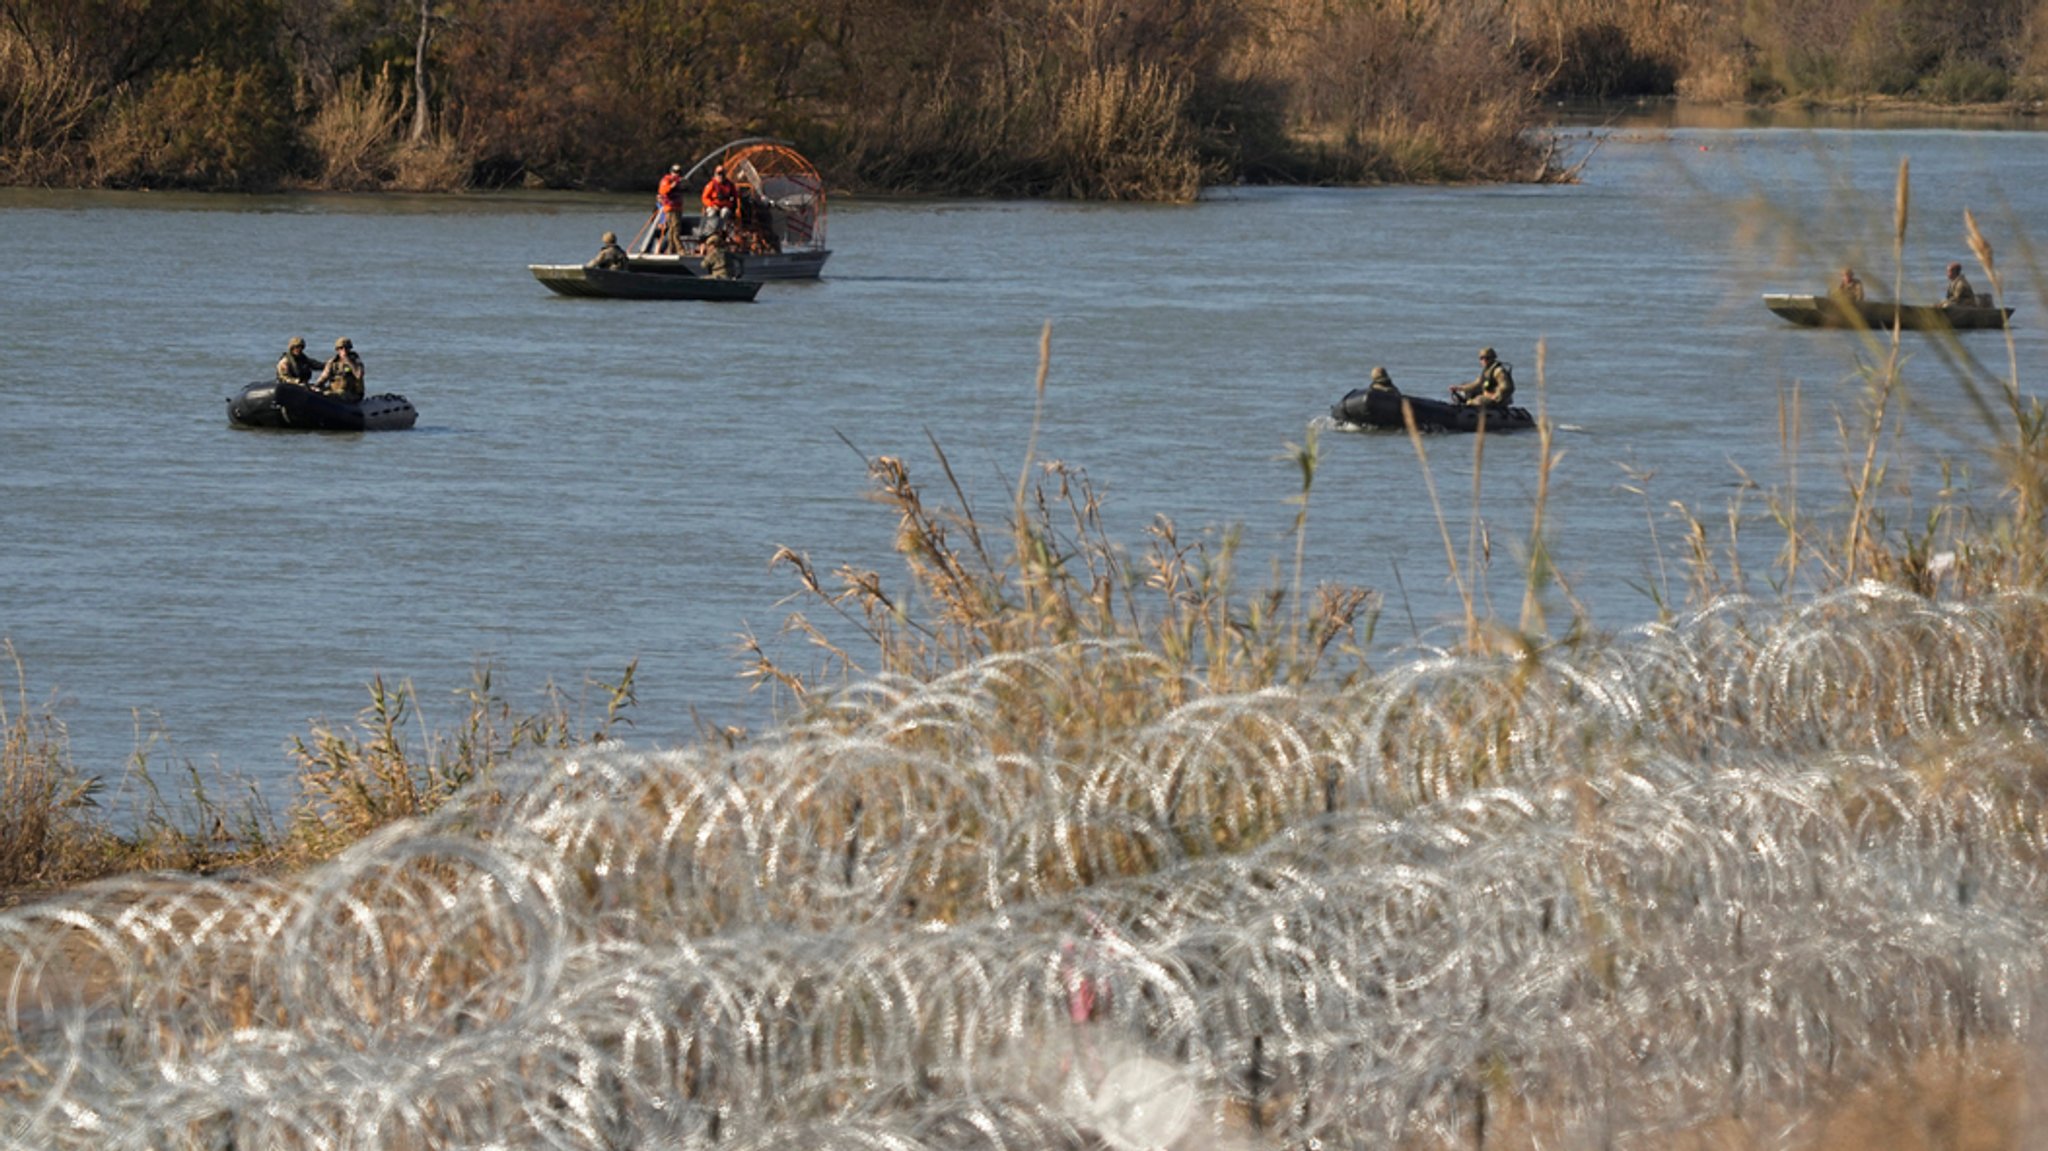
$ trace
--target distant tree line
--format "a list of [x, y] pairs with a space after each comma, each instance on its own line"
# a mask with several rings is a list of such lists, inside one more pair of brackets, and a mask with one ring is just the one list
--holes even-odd
[[1957, 103], [2038, 99], [2048, 86], [2048, 0], [385, 0], [0, 0], [0, 183], [62, 186], [447, 190], [469, 187], [644, 188], [660, 170], [740, 135], [773, 135], [796, 141], [840, 187], [901, 192], [1185, 200], [1207, 182], [1538, 181], [1559, 176], [1539, 130], [1544, 103], [1558, 98], [1674, 95], [1712, 101], [1900, 96]]

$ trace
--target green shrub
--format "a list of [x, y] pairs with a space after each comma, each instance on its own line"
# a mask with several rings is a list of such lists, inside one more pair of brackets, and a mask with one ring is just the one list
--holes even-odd
[[1962, 104], [1999, 102], [2008, 99], [2012, 90], [2012, 78], [2005, 70], [1983, 60], [1951, 58], [1945, 59], [1938, 71], [1920, 81], [1919, 92], [1927, 98], [1946, 103]]

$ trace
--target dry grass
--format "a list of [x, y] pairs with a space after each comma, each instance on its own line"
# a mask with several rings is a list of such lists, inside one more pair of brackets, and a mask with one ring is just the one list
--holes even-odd
[[79, 775], [68, 761], [64, 729], [49, 708], [30, 703], [25, 674], [11, 644], [0, 642], [15, 670], [16, 691], [11, 709], [4, 693], [0, 693], [0, 889], [29, 887], [72, 878], [78, 868], [77, 857], [92, 854], [85, 813], [90, 809], [99, 785]]
[[517, 711], [498, 692], [491, 668], [481, 666], [461, 699], [462, 713], [451, 731], [424, 727], [419, 700], [410, 683], [391, 688], [379, 677], [369, 687], [370, 701], [354, 726], [317, 725], [307, 736], [293, 738], [292, 751], [299, 764], [300, 800], [290, 816], [289, 837], [271, 853], [296, 863], [330, 856], [389, 823], [433, 812], [457, 792], [486, 776], [492, 767], [526, 751], [556, 749], [603, 741], [629, 722], [626, 713], [634, 703], [637, 663], [628, 665], [618, 682], [592, 684], [604, 696], [600, 713], [593, 717], [583, 715], [581, 706], [550, 684], [538, 711]]
[[0, 150], [0, 180], [8, 184], [59, 181], [73, 165], [66, 147], [87, 124], [101, 95], [77, 63], [72, 50], [64, 47], [54, 52], [39, 51], [15, 29], [0, 27], [0, 140], [9, 144]]
[[388, 66], [371, 80], [353, 73], [342, 80], [333, 96], [322, 104], [305, 130], [306, 141], [318, 160], [318, 187], [340, 191], [386, 190], [416, 192], [460, 190], [468, 185], [473, 156], [455, 133], [438, 130], [412, 141], [406, 128], [414, 115], [409, 91], [391, 76]]
[[364, 190], [380, 186], [386, 178], [387, 167], [405, 117], [402, 95], [386, 70], [367, 83], [359, 74], [345, 77], [334, 96], [324, 103], [306, 129], [306, 138], [319, 160], [321, 186], [338, 191]]
[[[1085, 473], [1058, 461], [1039, 462], [1028, 452], [1005, 522], [999, 529], [978, 518], [938, 445], [933, 445], [954, 506], [932, 506], [899, 457], [879, 456], [868, 464], [876, 499], [897, 516], [896, 550], [905, 562], [908, 587], [892, 591], [878, 572], [845, 566], [822, 578], [806, 554], [785, 547], [772, 560], [798, 577], [797, 597], [838, 615], [873, 647], [872, 663], [848, 651], [799, 610], [789, 614], [784, 630], [805, 636], [827, 657], [823, 669], [808, 673], [788, 667], [751, 634], [742, 642], [753, 681], [775, 685], [800, 701], [820, 694], [816, 688], [880, 674], [927, 680], [993, 656], [1060, 649], [1075, 655], [1132, 646], [1158, 662], [1104, 661], [1103, 674], [1113, 677], [1134, 669], [1138, 679], [1107, 691], [1128, 709], [1046, 717], [1065, 733], [1123, 729], [1185, 701], [1184, 684], [1198, 679], [1211, 692], [1303, 683], [1348, 656], [1352, 673], [1363, 669], [1359, 628], [1369, 629], [1376, 613], [1373, 597], [1356, 587], [1322, 586], [1303, 596], [1298, 567], [1294, 586], [1247, 593], [1237, 587], [1237, 533], [1186, 541], [1164, 516], [1149, 529], [1147, 550], [1135, 560], [1104, 529], [1098, 496]], [[1291, 451], [1303, 474], [1295, 532], [1304, 534], [1318, 453], [1313, 439]], [[1051, 337], [1050, 324], [1041, 336], [1038, 394], [1042, 411]]]
[[167, 791], [145, 748], [136, 751], [127, 773], [140, 802], [121, 827], [97, 804], [105, 783], [72, 763], [62, 724], [51, 707], [30, 704], [25, 670], [16, 661], [17, 703], [0, 707], [0, 904], [118, 874], [167, 870], [209, 875], [233, 869], [298, 868], [331, 856], [395, 821], [428, 814], [498, 765], [527, 752], [599, 743], [630, 723], [637, 667], [629, 664], [616, 683], [591, 683], [599, 699], [593, 708], [549, 685], [538, 709], [516, 709], [499, 693], [489, 666], [478, 667], [472, 684], [458, 696], [458, 713], [451, 727], [430, 726], [411, 685], [369, 684], [370, 701], [354, 724], [320, 724], [291, 742], [298, 763], [297, 796], [281, 821], [273, 817], [253, 785], [212, 779], [190, 764], [171, 770], [177, 786]]

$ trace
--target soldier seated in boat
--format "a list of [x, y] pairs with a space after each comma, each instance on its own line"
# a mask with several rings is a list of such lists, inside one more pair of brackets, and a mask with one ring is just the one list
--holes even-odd
[[1399, 390], [1394, 384], [1387, 369], [1382, 366], [1375, 366], [1371, 372], [1369, 388], [1371, 392], [1389, 393], [1398, 394]]
[[292, 337], [288, 343], [287, 350], [276, 364], [276, 379], [278, 383], [306, 386], [321, 367], [321, 363], [305, 354], [306, 340], [302, 337]]
[[1511, 403], [1515, 391], [1510, 366], [1498, 358], [1494, 348], [1486, 347], [1481, 350], [1479, 357], [1482, 366], [1479, 374], [1474, 380], [1461, 385], [1452, 385], [1449, 389], [1458, 402], [1465, 405], [1507, 408]]
[[335, 354], [327, 363], [315, 383], [316, 388], [334, 397], [349, 401], [359, 401], [364, 397], [364, 365], [347, 337], [335, 340]]
[[1863, 284], [1850, 267], [1844, 267], [1840, 278], [1831, 290], [1831, 295], [1844, 300], [1860, 303], [1865, 300], [1865, 290]]
[[585, 264], [585, 268], [594, 269], [623, 270], [629, 266], [626, 251], [618, 243], [616, 233], [607, 230], [601, 237], [601, 247], [598, 253]]
[[1958, 262], [1951, 262], [1947, 267], [1947, 288], [1943, 307], [1974, 307], [1980, 305], [1980, 298], [1962, 273], [1962, 265]]

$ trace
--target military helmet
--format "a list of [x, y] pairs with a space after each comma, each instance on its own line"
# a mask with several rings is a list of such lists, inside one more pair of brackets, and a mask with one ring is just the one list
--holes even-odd
[[1479, 358], [1484, 361], [1491, 361], [1497, 358], [1495, 349], [1489, 346], [1482, 349], [1479, 354]]
[[605, 244], [612, 244], [617, 242], [617, 237], [615, 233], [611, 231], [605, 231], [601, 237], [601, 242]]
[[1377, 382], [1391, 382], [1390, 374], [1386, 368], [1382, 366], [1376, 366], [1372, 369], [1371, 376], [1372, 381]]
[[1961, 266], [1959, 262], [1951, 262], [1947, 267], [1947, 275], [1954, 276], [1960, 274], [1961, 270]]
[[350, 339], [345, 337], [335, 339], [334, 347], [338, 350], [347, 350], [352, 349], [352, 343]]
[[298, 351], [304, 348], [306, 344], [304, 337], [300, 336], [295, 336], [288, 341], [288, 350]]

